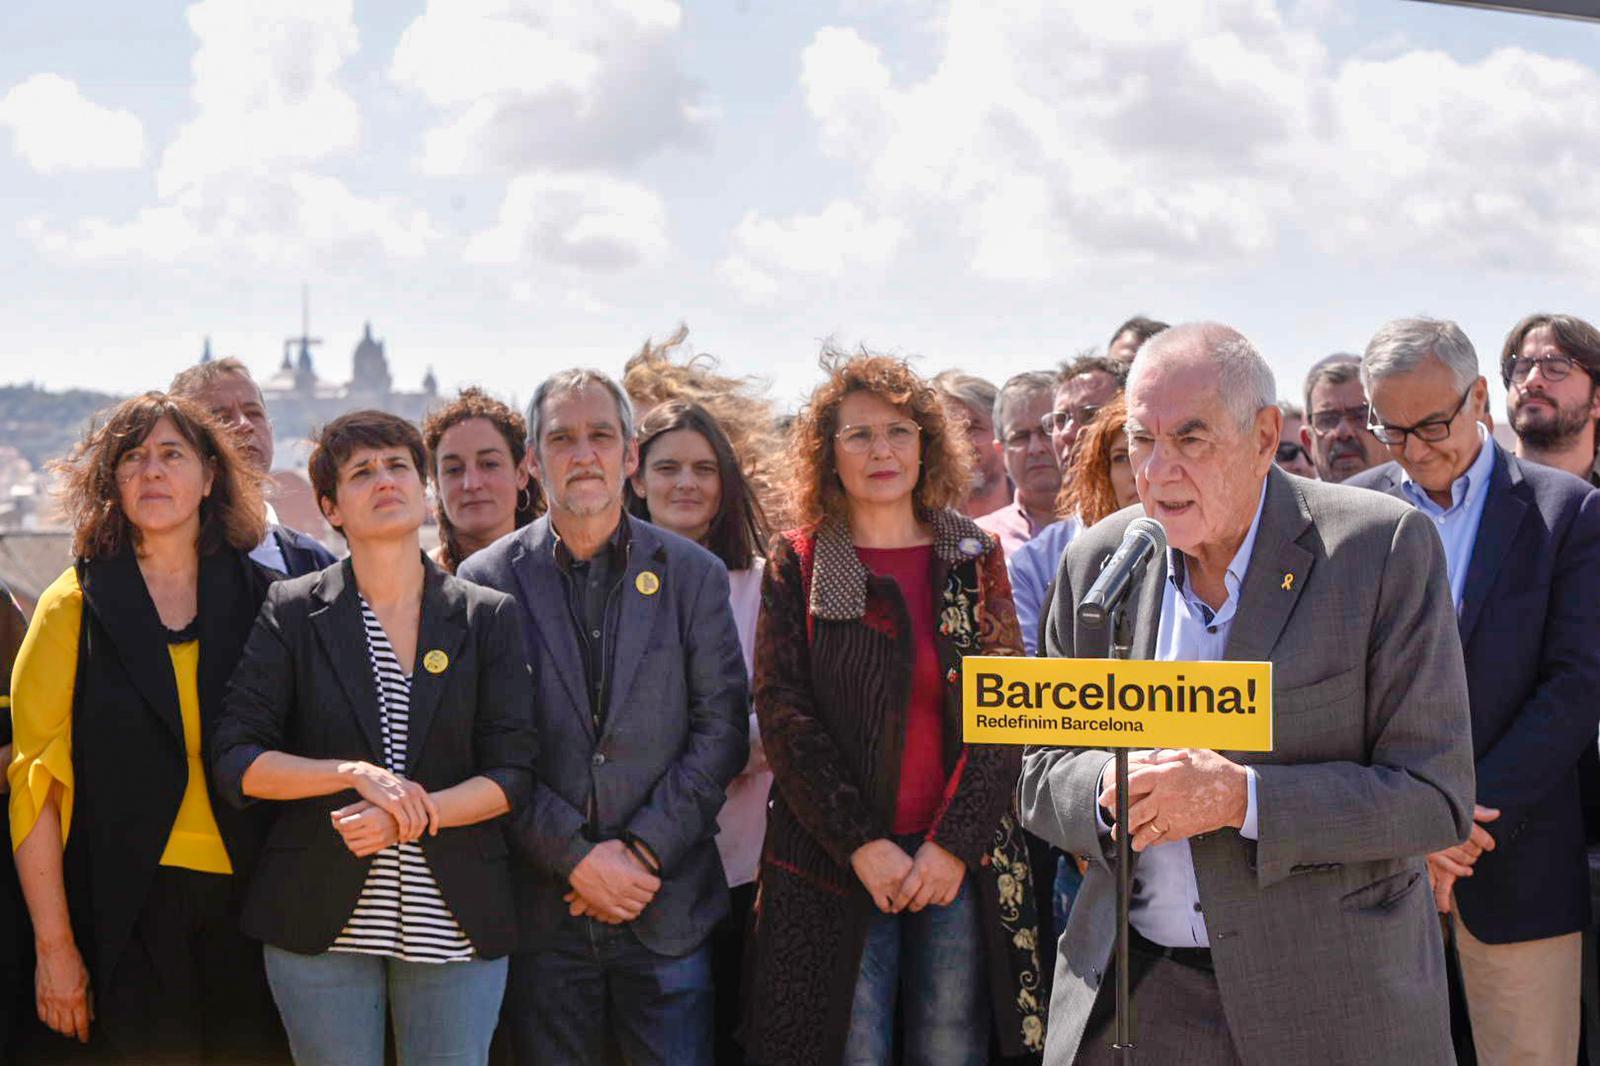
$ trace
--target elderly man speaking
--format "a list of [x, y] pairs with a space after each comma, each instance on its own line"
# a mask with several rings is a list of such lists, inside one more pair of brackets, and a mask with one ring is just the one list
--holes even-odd
[[[1202, 322], [1170, 328], [1144, 346], [1127, 382], [1128, 430], [1140, 504], [1168, 532], [1169, 557], [1153, 561], [1129, 599], [1135, 657], [1165, 660], [1270, 660], [1274, 665], [1274, 750], [1264, 755], [1177, 749], [1132, 752], [1129, 826], [1111, 827], [1113, 758], [1102, 750], [1034, 749], [1027, 754], [1019, 795], [1026, 828], [1090, 863], [1059, 948], [1046, 1051], [1047, 1066], [1111, 1061], [1116, 848], [1132, 840], [1133, 1031], [1139, 1062], [1432, 1064], [1452, 1061], [1441, 939], [1424, 868], [1426, 854], [1465, 840], [1471, 826], [1473, 773], [1465, 675], [1441, 544], [1422, 515], [1390, 498], [1291, 478], [1273, 467], [1281, 419], [1271, 370], [1248, 340], [1227, 326]], [[1076, 625], [1074, 608], [1141, 508], [1129, 507], [1077, 538], [1063, 560], [1044, 638], [1048, 656], [1104, 655], [1104, 637]]]

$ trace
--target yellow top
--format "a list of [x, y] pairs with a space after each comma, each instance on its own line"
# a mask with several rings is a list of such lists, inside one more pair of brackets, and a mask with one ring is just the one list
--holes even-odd
[[[60, 785], [59, 802], [63, 843], [70, 830], [74, 791], [71, 751], [71, 721], [83, 601], [75, 570], [70, 568], [43, 592], [15, 663], [12, 680], [13, 756], [7, 770], [11, 791], [9, 812], [13, 849], [31, 833], [53, 785]], [[178, 693], [188, 765], [185, 792], [159, 863], [203, 872], [229, 874], [233, 871], [207, 794], [202, 761], [198, 679], [199, 641], [168, 645]]]

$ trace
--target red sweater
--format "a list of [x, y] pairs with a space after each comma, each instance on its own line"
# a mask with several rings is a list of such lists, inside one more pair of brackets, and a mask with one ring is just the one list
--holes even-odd
[[894, 579], [904, 599], [910, 620], [912, 653], [911, 682], [893, 832], [898, 835], [924, 832], [930, 828], [942, 799], [945, 783], [943, 771], [943, 713], [944, 683], [935, 640], [936, 624], [932, 584], [933, 547], [929, 545], [892, 549], [856, 549], [863, 564], [873, 574]]

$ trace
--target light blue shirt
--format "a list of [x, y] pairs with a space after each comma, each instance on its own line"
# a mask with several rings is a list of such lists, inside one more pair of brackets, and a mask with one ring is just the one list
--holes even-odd
[[1008, 555], [1006, 560], [1013, 593], [1013, 599], [1024, 644], [1029, 655], [1038, 655], [1037, 640], [1039, 620], [1047, 606], [1045, 598], [1050, 585], [1056, 578], [1062, 556], [1073, 538], [1085, 528], [1077, 516], [1046, 526], [1024, 545]]
[[[1181, 553], [1169, 549], [1155, 655], [1158, 661], [1222, 661], [1237, 609], [1240, 590], [1252, 556], [1260, 524], [1266, 489], [1264, 483], [1257, 510], [1246, 536], [1225, 571], [1227, 598], [1215, 612], [1191, 590], [1185, 579], [1185, 560]], [[1129, 922], [1139, 933], [1157, 944], [1174, 947], [1209, 947], [1209, 940], [1189, 840], [1176, 840], [1152, 845], [1140, 853], [1133, 880]], [[1240, 835], [1251, 840], [1258, 839], [1257, 786], [1255, 770], [1247, 768], [1247, 809]], [[1102, 813], [1102, 831], [1110, 831]]]
[[1441, 508], [1407, 472], [1402, 478], [1401, 487], [1407, 498], [1433, 522], [1444, 548], [1453, 604], [1459, 613], [1467, 574], [1483, 512], [1495, 462], [1495, 451], [1486, 428], [1479, 422], [1480, 450], [1468, 470], [1451, 484], [1451, 507]]

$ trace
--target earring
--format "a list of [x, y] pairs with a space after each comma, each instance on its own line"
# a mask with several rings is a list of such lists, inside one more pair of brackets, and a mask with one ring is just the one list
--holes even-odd
[[531, 489], [526, 486], [518, 491], [516, 510], [523, 511], [531, 510], [533, 503]]

